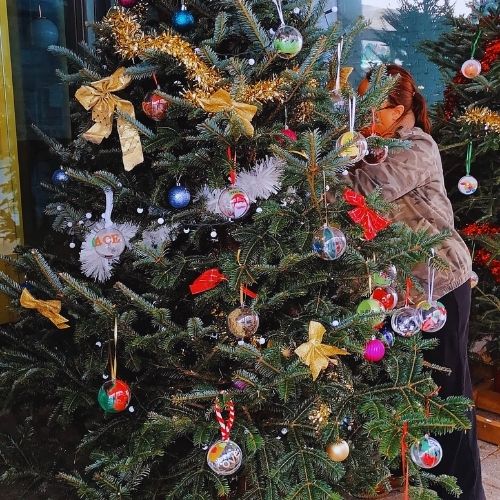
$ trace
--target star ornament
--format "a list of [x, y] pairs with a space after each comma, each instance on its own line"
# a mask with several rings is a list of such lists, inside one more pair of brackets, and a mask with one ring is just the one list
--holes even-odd
[[295, 354], [298, 355], [302, 362], [309, 366], [313, 380], [316, 380], [320, 372], [328, 366], [330, 356], [339, 355], [345, 355], [350, 354], [344, 349], [343, 349], [321, 343], [324, 335], [326, 331], [324, 327], [321, 323], [312, 320], [309, 324], [309, 340], [295, 349]]

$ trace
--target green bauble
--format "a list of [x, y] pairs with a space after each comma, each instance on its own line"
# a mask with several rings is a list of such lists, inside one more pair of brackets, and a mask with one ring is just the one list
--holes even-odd
[[357, 309], [357, 314], [374, 313], [380, 313], [370, 319], [372, 326], [375, 327], [381, 323], [382, 323], [385, 317], [385, 309], [383, 305], [378, 301], [372, 298], [363, 300], [358, 306]]
[[276, 32], [273, 42], [273, 46], [280, 57], [287, 59], [293, 58], [295, 56], [300, 52], [303, 42], [302, 36], [298, 30], [290, 26], [281, 26]]

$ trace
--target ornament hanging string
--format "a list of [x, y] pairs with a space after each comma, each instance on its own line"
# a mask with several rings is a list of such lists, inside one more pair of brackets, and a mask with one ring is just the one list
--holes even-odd
[[356, 106], [356, 96], [354, 95], [349, 98], [348, 104], [349, 120], [349, 130], [352, 134], [354, 131], [355, 118]]
[[337, 46], [337, 70], [336, 74], [335, 91], [338, 93], [340, 90], [341, 85], [340, 85], [341, 63], [341, 58], [343, 47], [344, 40], [342, 36]]
[[326, 181], [326, 174], [324, 169], [323, 171], [323, 184], [324, 194], [323, 194], [325, 210], [325, 227], [329, 226], [328, 225], [328, 201], [326, 195], [327, 190]]
[[466, 175], [469, 176], [470, 174], [472, 157], [472, 153], [473, 147], [472, 142], [469, 142], [467, 147], [466, 160], [465, 166], [466, 170]]
[[160, 86], [157, 79], [156, 72], [153, 72], [152, 77], [153, 80], [155, 84], [157, 89], [159, 90], [160, 88]]
[[222, 409], [220, 405], [218, 400], [216, 399], [214, 407], [216, 419], [219, 424], [221, 431], [221, 436], [223, 441], [228, 441], [230, 438], [230, 433], [234, 423], [235, 417], [235, 412], [234, 403], [231, 399], [224, 405], [228, 410], [228, 418], [224, 419], [222, 415]]
[[435, 269], [432, 264], [433, 260], [435, 256], [435, 251], [433, 247], [431, 250], [431, 256], [428, 260], [428, 291], [427, 295], [428, 295], [427, 299], [429, 303], [432, 303], [433, 293], [434, 289], [435, 275]]
[[[256, 299], [259, 295], [248, 288], [243, 284], [241, 284], [240, 287], [240, 303], [243, 308], [244, 304], [244, 297], [245, 295], [251, 298], [252, 299]], [[236, 259], [237, 263], [243, 271], [243, 266], [240, 261], [241, 249], [238, 249], [237, 253], [236, 254]], [[249, 277], [253, 280], [252, 276]], [[247, 274], [249, 274], [248, 271]]]
[[[118, 330], [118, 319], [115, 315], [114, 324], [114, 329], [113, 348], [110, 347], [109, 355], [110, 359], [110, 364], [111, 378], [114, 383], [117, 377], [117, 352]], [[114, 353], [111, 351], [114, 350]]]
[[441, 386], [438, 386], [438, 387], [429, 393], [425, 396], [425, 417], [428, 418], [430, 417], [430, 401], [432, 397], [437, 396], [441, 389]]
[[276, 7], [278, 16], [280, 21], [280, 27], [285, 26], [285, 23], [283, 13], [281, 0], [272, 0], [272, 1]]
[[376, 118], [375, 111], [376, 113], [375, 108], [372, 108], [372, 115], [371, 130], [371, 134], [372, 136], [375, 135], [375, 116]]
[[105, 197], [105, 211], [103, 215], [104, 223], [105, 223], [104, 227], [107, 228], [112, 227], [113, 223], [112, 224], [111, 216], [113, 208], [113, 192], [110, 188], [106, 188], [104, 189]]
[[475, 54], [480, 37], [482, 33], [482, 32], [481, 28], [476, 35], [476, 36], [472, 45], [471, 54], [471, 59], [474, 59]]
[[402, 467], [402, 471], [404, 479], [404, 500], [409, 500], [409, 470], [407, 456], [408, 449], [407, 446], [406, 439], [408, 432], [408, 422], [405, 421], [403, 424], [401, 438], [401, 451]]

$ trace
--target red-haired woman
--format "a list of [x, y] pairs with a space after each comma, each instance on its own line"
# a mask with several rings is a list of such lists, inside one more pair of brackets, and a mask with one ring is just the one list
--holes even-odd
[[[400, 66], [387, 65], [387, 73], [398, 78], [386, 101], [375, 113], [375, 132], [382, 137], [395, 137], [410, 140], [412, 144], [410, 149], [391, 155], [379, 166], [360, 165], [349, 174], [354, 189], [365, 195], [380, 187], [385, 198], [397, 207], [392, 220], [405, 222], [414, 229], [426, 229], [432, 233], [448, 229], [451, 235], [438, 250], [438, 254], [449, 264], [448, 269], [436, 272], [433, 299], [443, 303], [447, 311], [447, 323], [438, 333], [439, 347], [425, 354], [426, 361], [450, 368], [452, 372], [450, 376], [437, 371], [432, 374], [436, 384], [441, 387], [440, 397], [462, 395], [472, 398], [472, 389], [467, 356], [468, 325], [471, 296], [470, 284], [471, 262], [469, 250], [454, 228], [454, 218], [451, 204], [447, 196], [438, 146], [430, 135], [430, 126], [425, 99], [419, 91], [412, 76]], [[476, 438], [474, 413], [470, 412], [472, 430], [465, 432], [458, 431], [439, 437], [443, 450], [443, 460], [432, 472], [456, 476], [463, 493], [460, 498], [466, 500], [485, 500], [485, 495], [482, 487], [480, 461]], [[414, 273], [426, 287], [427, 278], [426, 264], [421, 264], [414, 269]], [[369, 87], [370, 72], [359, 86], [358, 92], [363, 95]], [[454, 498], [443, 491], [439, 491], [440, 499]]]

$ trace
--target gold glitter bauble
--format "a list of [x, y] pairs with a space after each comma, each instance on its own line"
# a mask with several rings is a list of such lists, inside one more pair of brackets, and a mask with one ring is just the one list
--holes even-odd
[[254, 310], [246, 306], [238, 307], [230, 313], [227, 320], [230, 332], [235, 336], [239, 338], [247, 338], [252, 336], [257, 331], [259, 324], [259, 317]]
[[326, 451], [330, 459], [336, 462], [340, 462], [345, 460], [349, 454], [349, 445], [344, 439], [335, 443], [328, 443], [326, 447]]

